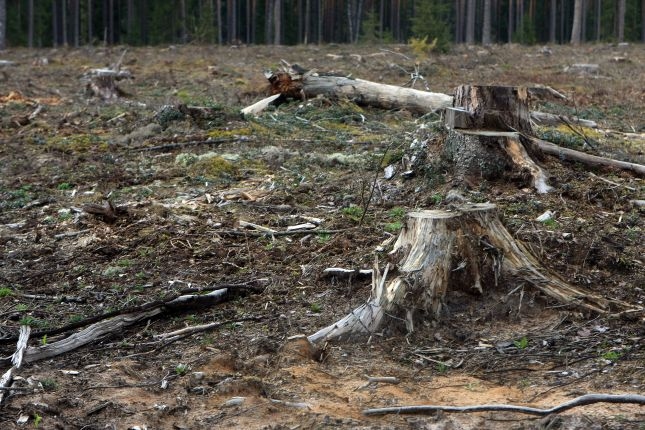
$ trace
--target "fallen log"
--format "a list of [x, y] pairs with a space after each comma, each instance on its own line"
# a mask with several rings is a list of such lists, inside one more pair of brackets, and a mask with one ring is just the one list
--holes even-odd
[[334, 99], [339, 98], [347, 98], [360, 105], [366, 105], [386, 109], [406, 109], [412, 112], [422, 114], [439, 110], [452, 105], [452, 96], [446, 94], [423, 91], [347, 77], [322, 75], [307, 73], [303, 75], [284, 72], [279, 72], [270, 76], [271, 94], [282, 94], [286, 97], [305, 98], [313, 98], [319, 96], [323, 96]]
[[630, 171], [642, 177], [645, 176], [645, 165], [616, 160], [589, 154], [567, 148], [562, 147], [552, 143], [535, 137], [529, 136], [528, 138], [533, 142], [545, 153], [556, 157], [562, 161], [570, 161], [577, 162], [594, 167], [608, 167], [617, 169]]
[[373, 271], [371, 299], [337, 322], [309, 336], [308, 340], [313, 344], [335, 340], [346, 340], [360, 336], [370, 336], [392, 328], [403, 321], [408, 332], [414, 331], [415, 324], [421, 319], [439, 319], [446, 292], [452, 289], [459, 289], [483, 294], [486, 288], [524, 283], [533, 287], [545, 295], [567, 306], [572, 306], [603, 314], [607, 313], [612, 305], [623, 308], [630, 308], [628, 304], [604, 298], [572, 286], [544, 267], [521, 242], [516, 242], [500, 221], [495, 204], [464, 204], [452, 210], [426, 210], [409, 213], [406, 224], [399, 236], [390, 255], [393, 266], [388, 264], [382, 274], [376, 266]]

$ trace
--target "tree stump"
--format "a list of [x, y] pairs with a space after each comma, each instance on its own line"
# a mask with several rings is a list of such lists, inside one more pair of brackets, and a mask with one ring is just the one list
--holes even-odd
[[533, 158], [539, 151], [528, 137], [533, 134], [530, 117], [528, 91], [524, 87], [477, 86], [463, 85], [455, 89], [453, 108], [447, 108], [444, 123], [449, 130], [444, 143], [444, 155], [453, 165], [456, 178], [482, 178], [490, 180], [508, 177], [510, 171], [514, 172], [513, 176], [530, 181], [539, 193], [546, 193], [552, 189], [547, 183], [547, 175]]
[[573, 287], [541, 265], [525, 246], [515, 241], [500, 221], [494, 203], [462, 205], [455, 210], [426, 210], [409, 213], [406, 225], [402, 230], [390, 254], [392, 264], [388, 263], [382, 275], [376, 266], [373, 271], [372, 297], [341, 320], [319, 331], [307, 338], [313, 343], [337, 339], [348, 339], [357, 335], [371, 335], [391, 326], [390, 322], [404, 321], [408, 332], [412, 332], [419, 319], [439, 319], [446, 292], [451, 289], [467, 289], [481, 294], [492, 287], [505, 285], [509, 290], [522, 283], [532, 286], [548, 296], [566, 305], [573, 305], [601, 313], [606, 312], [610, 301]]

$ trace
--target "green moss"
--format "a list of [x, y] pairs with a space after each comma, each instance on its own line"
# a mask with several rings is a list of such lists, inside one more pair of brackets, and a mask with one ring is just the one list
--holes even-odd
[[91, 150], [107, 151], [108, 147], [107, 142], [99, 136], [92, 134], [75, 134], [77, 135], [63, 136], [55, 136], [49, 139], [46, 144], [51, 147], [62, 151], [83, 152], [87, 152]]
[[250, 127], [242, 127], [244, 128], [224, 129], [215, 129], [211, 130], [207, 133], [210, 138], [217, 139], [222, 139], [242, 136], [246, 136], [250, 135], [255, 131]]
[[239, 171], [238, 167], [231, 162], [220, 156], [215, 156], [213, 157], [199, 159], [193, 164], [188, 167], [189, 173], [194, 176], [202, 176], [210, 178], [220, 178], [224, 179], [238, 176]]

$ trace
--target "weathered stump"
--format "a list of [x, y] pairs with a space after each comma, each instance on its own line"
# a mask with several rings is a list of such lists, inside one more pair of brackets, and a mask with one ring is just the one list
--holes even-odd
[[459, 178], [482, 178], [490, 180], [513, 177], [528, 179], [539, 193], [546, 193], [552, 189], [547, 183], [547, 174], [532, 158], [539, 152], [527, 137], [533, 134], [530, 117], [528, 91], [522, 87], [476, 86], [463, 85], [455, 89], [453, 108], [447, 108], [444, 122], [448, 130], [444, 145], [444, 156], [453, 164], [455, 176]]
[[506, 285], [511, 290], [516, 284], [523, 283], [533, 286], [546, 295], [564, 304], [573, 305], [601, 313], [606, 312], [609, 301], [603, 298], [575, 288], [541, 265], [525, 246], [515, 241], [500, 221], [494, 204], [466, 204], [455, 210], [427, 210], [409, 213], [406, 226], [401, 232], [390, 256], [394, 263], [386, 266], [382, 275], [376, 266], [373, 272], [372, 297], [341, 320], [308, 337], [312, 343], [337, 339], [348, 339], [357, 335], [373, 335], [404, 320], [407, 331], [413, 331], [418, 319], [439, 319], [446, 292], [453, 289], [466, 289], [479, 293], [498, 285]]

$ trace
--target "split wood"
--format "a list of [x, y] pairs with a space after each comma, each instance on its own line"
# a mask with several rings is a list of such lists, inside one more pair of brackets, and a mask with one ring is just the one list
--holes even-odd
[[513, 412], [542, 416], [559, 413], [577, 407], [597, 403], [625, 403], [645, 405], [645, 396], [641, 395], [633, 394], [614, 395], [610, 394], [587, 394], [574, 399], [551, 408], [545, 409], [504, 404], [494, 405], [496, 404], [462, 406], [423, 405], [415, 406], [407, 406], [367, 409], [363, 411], [363, 415], [410, 414], [431, 414], [438, 411], [467, 413], [492, 411]]

